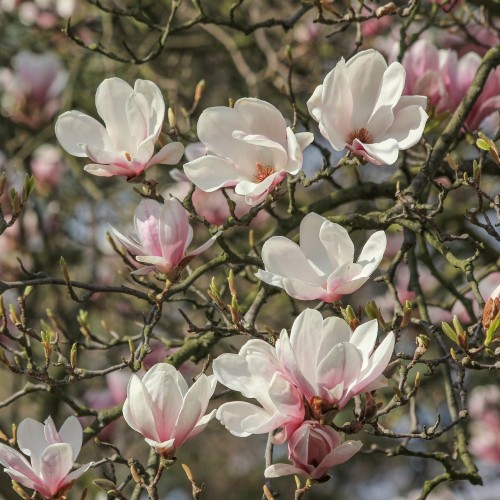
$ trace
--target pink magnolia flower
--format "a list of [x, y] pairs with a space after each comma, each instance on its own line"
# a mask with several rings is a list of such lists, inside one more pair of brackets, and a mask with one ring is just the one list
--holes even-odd
[[[444, 97], [440, 103], [439, 109], [448, 111], [453, 113], [460, 104], [467, 93], [481, 63], [481, 56], [474, 52], [470, 52], [459, 59], [456, 51], [448, 51], [443, 67], [443, 79], [446, 92]], [[477, 130], [483, 120], [496, 111], [500, 110], [500, 67], [491, 72], [481, 93], [471, 110], [465, 122], [466, 127], [471, 131]]]
[[72, 484], [93, 464], [89, 463], [71, 472], [70, 471], [81, 449], [83, 432], [77, 417], [69, 417], [58, 432], [50, 415], [44, 424], [29, 418], [22, 421], [18, 427], [17, 438], [18, 445], [21, 452], [30, 457], [31, 465], [21, 453], [4, 444], [0, 444], [0, 462], [5, 468], [5, 472], [14, 480], [25, 487], [35, 490], [47, 499], [52, 497], [71, 488]]
[[14, 57], [12, 63], [13, 71], [3, 68], [0, 73], [0, 86], [3, 90], [1, 102], [3, 108], [7, 115], [11, 117], [13, 121], [24, 124], [32, 128], [38, 128], [48, 123], [60, 107], [60, 96], [68, 80], [68, 73], [63, 67], [59, 58], [56, 54], [49, 52], [38, 54], [28, 51], [22, 51]]
[[302, 396], [295, 386], [281, 373], [275, 348], [264, 341], [257, 338], [246, 343], [240, 350], [239, 354], [222, 354], [213, 361], [213, 371], [218, 380], [227, 387], [241, 393], [244, 397], [255, 399], [261, 406], [256, 405], [248, 402], [236, 401], [225, 403], [218, 408], [216, 416], [231, 433], [239, 437], [244, 437], [254, 434], [267, 433], [277, 429], [282, 430], [273, 437], [274, 444], [282, 444], [298, 428], [304, 419], [304, 408]]
[[330, 427], [322, 425], [318, 422], [309, 420], [304, 422], [292, 435], [288, 444], [288, 455], [293, 464], [274, 464], [266, 468], [264, 475], [268, 478], [294, 474], [303, 475], [310, 479], [317, 480], [328, 479], [327, 472], [331, 468], [347, 461], [362, 448], [362, 442], [351, 440], [343, 443], [340, 434]]
[[402, 64], [406, 72], [406, 79], [403, 94], [408, 95], [423, 95], [428, 98], [428, 102], [431, 107], [435, 107], [439, 102], [444, 92], [441, 70], [440, 53], [442, 58], [446, 51], [438, 51], [437, 47], [431, 42], [425, 39], [420, 39], [409, 48], [405, 53], [402, 59]]
[[500, 463], [500, 389], [494, 385], [488, 385], [484, 386], [476, 387], [471, 391], [469, 405], [470, 414], [473, 419], [469, 428], [471, 433], [470, 448], [473, 454], [487, 462]]
[[286, 177], [287, 173], [294, 174], [298, 173], [302, 167], [303, 156], [301, 151], [313, 141], [313, 134], [306, 132], [294, 134], [282, 115], [273, 105], [255, 98], [246, 98], [236, 101], [234, 108], [218, 106], [207, 109], [200, 116], [197, 127], [198, 137], [210, 154], [184, 164], [184, 171], [191, 182], [204, 191], [212, 192], [224, 187], [234, 187], [236, 194], [245, 196], [247, 203], [252, 205], [258, 203]]
[[132, 375], [127, 388], [127, 398], [124, 404], [123, 413], [124, 419], [131, 428], [143, 435], [147, 443], [159, 454], [165, 457], [171, 458], [183, 443], [199, 434], [208, 424], [215, 414], [215, 410], [205, 415], [207, 407], [216, 385], [215, 377], [202, 374], [189, 389], [181, 374], [171, 365], [164, 363], [159, 363], [149, 370], [141, 381], [137, 375]]
[[99, 176], [108, 176], [121, 175], [130, 179], [139, 175], [152, 165], [159, 164], [177, 164], [181, 159], [184, 149], [181, 143], [175, 142], [166, 145], [154, 155], [154, 148], [161, 131], [164, 117], [165, 105], [160, 89], [151, 81], [137, 80], [133, 88], [121, 79], [114, 77], [103, 81], [99, 86], [96, 93], [96, 106], [98, 113], [105, 123], [106, 127], [93, 118], [78, 111], [70, 111], [62, 114], [58, 119], [55, 126], [56, 135], [61, 145], [69, 154], [79, 157], [88, 157], [93, 162], [84, 167], [87, 172]]
[[62, 176], [66, 169], [66, 165], [64, 161], [62, 150], [58, 147], [51, 144], [43, 144], [36, 149], [35, 149], [32, 156], [31, 165], [32, 173], [37, 182], [37, 188], [41, 188], [47, 191], [52, 187], [56, 185], [60, 182]]
[[309, 213], [300, 223], [300, 246], [285, 237], [280, 236], [272, 237], [264, 243], [261, 256], [266, 270], [259, 270], [255, 275], [264, 282], [284, 289], [288, 295], [300, 300], [321, 300], [327, 302], [335, 302], [343, 296], [354, 292], [367, 281], [382, 259], [386, 246], [386, 237], [383, 231], [374, 232], [363, 248], [356, 262], [354, 262], [354, 246], [348, 232], [342, 227], [315, 213]]
[[189, 215], [178, 200], [172, 198], [162, 203], [149, 199], [143, 199], [139, 204], [134, 214], [135, 234], [129, 238], [112, 228], [115, 235], [123, 245], [135, 258], [139, 263], [147, 265], [133, 272], [138, 275], [146, 274], [155, 269], [167, 275], [175, 275], [180, 269], [186, 265], [196, 256], [208, 249], [215, 241], [217, 234], [210, 238], [207, 242], [191, 252], [186, 253], [193, 237], [193, 230], [189, 223]]
[[377, 319], [360, 325], [353, 333], [345, 320], [335, 317], [331, 317], [324, 320], [320, 312], [312, 309], [306, 309], [294, 321], [290, 335], [283, 329], [276, 344], [276, 352], [281, 370], [301, 391], [309, 403], [313, 416], [319, 416], [323, 413], [332, 409], [342, 409], [353, 396], [365, 392], [369, 392], [386, 385], [387, 381], [382, 374], [390, 361], [394, 348], [395, 338], [393, 332], [389, 333], [375, 350], [378, 330]]
[[415, 145], [421, 138], [428, 116], [425, 111], [426, 96], [402, 96], [405, 80], [405, 71], [402, 65], [396, 62], [388, 66], [383, 56], [372, 48], [357, 54], [347, 62], [342, 58], [335, 67], [325, 78], [323, 84], [318, 86], [307, 103], [310, 114], [319, 124], [320, 132], [331, 144], [335, 150], [340, 151], [346, 148], [366, 160], [379, 165], [396, 163], [400, 150], [405, 150]]

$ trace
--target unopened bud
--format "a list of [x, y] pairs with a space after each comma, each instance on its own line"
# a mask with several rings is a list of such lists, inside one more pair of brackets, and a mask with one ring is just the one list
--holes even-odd
[[134, 466], [135, 465], [131, 465], [130, 468], [130, 470], [132, 477], [137, 484], [142, 484], [143, 482], [143, 481], [137, 470]]
[[411, 320], [412, 308], [412, 304], [411, 302], [407, 300], [403, 309], [403, 315], [402, 320], [400, 326], [400, 328], [405, 328], [409, 324]]
[[31, 497], [28, 495], [16, 481], [12, 480], [12, 487], [13, 491], [19, 495], [23, 500], [30, 500]]
[[421, 382], [421, 373], [419, 372], [417, 372], [415, 377], [415, 381], [414, 384], [415, 388], [418, 388], [420, 386]]
[[167, 116], [170, 129], [171, 128], [175, 128], [176, 126], [176, 117], [174, 109], [171, 107], [169, 107], [167, 112]]
[[392, 13], [396, 12], [397, 8], [396, 4], [393, 2], [391, 2], [387, 4], [376, 9], [375, 14], [377, 18], [379, 18], [383, 16], [392, 14]]
[[202, 78], [198, 83], [195, 89], [194, 100], [196, 104], [200, 101], [203, 95], [206, 86], [206, 82]]
[[74, 368], [77, 366], [77, 362], [78, 350], [77, 352], [78, 347], [77, 343], [74, 343], [72, 346], [70, 354], [70, 363], [72, 368]]
[[2, 196], [4, 194], [6, 186], [7, 178], [5, 170], [0, 176], [0, 196]]
[[234, 275], [234, 273], [232, 269], [229, 272], [228, 279], [228, 283], [230, 291], [232, 298], [237, 297], [237, 292], [235, 284]]
[[60, 261], [60, 265], [61, 269], [65, 282], [69, 282], [70, 280], [70, 278], [68, 270], [67, 265], [64, 258], [61, 255]]

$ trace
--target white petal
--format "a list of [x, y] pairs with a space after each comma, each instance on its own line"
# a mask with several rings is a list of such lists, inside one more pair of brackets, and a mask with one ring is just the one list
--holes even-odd
[[385, 133], [383, 138], [392, 138], [397, 141], [400, 149], [404, 150], [409, 148], [418, 143], [422, 136], [428, 117], [424, 107], [414, 105], [412, 106], [408, 106], [402, 109], [395, 114], [394, 121], [389, 129]]
[[396, 139], [392, 138], [387, 138], [381, 142], [370, 144], [362, 144], [363, 149], [365, 150], [368, 155], [370, 160], [377, 164], [382, 164], [391, 165], [396, 162], [399, 154], [399, 149], [398, 144]]
[[231, 162], [213, 155], [207, 155], [188, 163], [184, 164], [184, 171], [189, 180], [202, 190], [208, 192], [212, 192], [222, 187], [228, 187], [236, 185], [239, 181], [248, 179], [245, 173], [241, 171]]
[[85, 114], [78, 111], [69, 111], [61, 115], [57, 120], [55, 127], [56, 136], [60, 144], [69, 154], [79, 157], [85, 157], [86, 155], [81, 146], [83, 144], [102, 150], [114, 151], [116, 149], [103, 125], [93, 118]]
[[117, 77], [113, 77], [103, 81], [97, 89], [95, 98], [97, 112], [106, 124], [106, 129], [116, 149], [121, 150], [130, 150], [132, 146], [136, 146], [136, 142], [132, 139], [126, 110], [127, 102], [133, 91], [129, 84]]
[[367, 361], [376, 343], [378, 330], [378, 321], [375, 319], [359, 325], [351, 336], [350, 343], [360, 350], [364, 360]]
[[284, 464], [278, 463], [279, 464], [274, 464], [266, 468], [263, 475], [267, 478], [274, 478], [294, 474], [298, 475], [305, 474], [305, 471], [288, 464]]
[[308, 213], [302, 220], [300, 224], [300, 246], [306, 257], [313, 266], [313, 267], [319, 271], [321, 275], [328, 276], [331, 272], [331, 266], [325, 246], [322, 243], [320, 239], [320, 230], [323, 224], [327, 219], [315, 213]]
[[179, 142], [172, 142], [174, 143], [167, 144], [150, 159], [147, 165], [147, 167], [158, 164], [176, 165], [181, 159], [184, 152], [184, 146]]
[[380, 263], [383, 257], [387, 244], [387, 239], [384, 231], [378, 231], [372, 234], [364, 246], [358, 258], [357, 262], [363, 266], [363, 269], [359, 276], [364, 277], [370, 276]]
[[79, 454], [81, 449], [82, 444], [83, 432], [82, 427], [78, 419], [73, 416], [68, 417], [59, 431], [59, 434], [63, 441], [67, 443], [71, 446], [73, 453], [73, 461], [75, 461]]
[[352, 263], [354, 259], [354, 246], [347, 230], [338, 224], [325, 220], [320, 229], [319, 237], [330, 261], [330, 269], [334, 270], [346, 264]]

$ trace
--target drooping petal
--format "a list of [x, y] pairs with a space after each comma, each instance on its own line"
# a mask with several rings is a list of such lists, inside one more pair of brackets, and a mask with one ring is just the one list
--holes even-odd
[[305, 472], [301, 469], [293, 466], [289, 464], [284, 464], [278, 463], [267, 467], [264, 472], [264, 476], [267, 478], [274, 478], [294, 474], [301, 475]]
[[351, 440], [344, 443], [337, 447], [323, 459], [323, 461], [317, 466], [316, 470], [320, 474], [314, 474], [310, 477], [313, 479], [318, 479], [324, 475], [326, 471], [336, 465], [344, 463], [350, 459], [362, 448], [363, 444], [361, 441], [355, 441]]
[[[397, 140], [393, 138], [388, 138], [383, 141], [371, 144], [361, 144], [362, 148], [367, 154], [367, 159], [375, 164], [384, 165], [391, 165], [395, 163], [399, 155], [399, 149]], [[359, 142], [357, 139], [353, 142]]]
[[107, 177], [109, 177], [117, 175], [121, 175], [127, 177], [131, 177], [131, 173], [130, 170], [116, 165], [89, 164], [88, 164], [84, 168], [84, 170], [93, 175]]
[[428, 117], [424, 107], [415, 105], [405, 107], [396, 113], [392, 125], [390, 126], [380, 140], [385, 140], [385, 138], [392, 138], [397, 141], [401, 150], [407, 149], [418, 143], [422, 136]]
[[245, 437], [251, 435], [255, 429], [248, 425], [247, 418], [252, 422], [261, 422], [261, 429], [268, 429], [261, 432], [269, 432], [275, 428], [270, 424], [272, 417], [262, 408], [247, 402], [234, 401], [234, 402], [225, 403], [220, 406], [216, 413], [216, 418], [234, 435], [240, 437]]

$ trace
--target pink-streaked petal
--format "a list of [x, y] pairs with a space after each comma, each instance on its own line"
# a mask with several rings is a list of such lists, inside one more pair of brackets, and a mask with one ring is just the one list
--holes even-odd
[[301, 469], [288, 464], [284, 464], [278, 463], [279, 464], [274, 464], [266, 468], [263, 475], [267, 478], [273, 478], [290, 475], [294, 474], [295, 475], [301, 475], [306, 474], [304, 470]]
[[153, 404], [150, 396], [139, 377], [133, 374], [129, 382], [127, 389], [127, 398], [123, 407], [123, 416], [128, 425], [133, 429], [141, 434], [145, 437], [159, 441], [159, 437], [155, 427], [155, 423], [152, 408]]
[[85, 171], [93, 175], [105, 177], [109, 177], [117, 175], [128, 177], [135, 176], [133, 172], [128, 169], [115, 165], [89, 164], [87, 164], [84, 168]]
[[28, 479], [35, 482], [38, 481], [38, 477], [32, 469], [29, 463], [25, 458], [25, 457], [15, 450], [4, 444], [0, 442], [0, 463], [8, 469], [11, 469], [24, 476]]
[[73, 464], [72, 454], [73, 454], [70, 444], [65, 443], [51, 444], [44, 452], [41, 457], [41, 476], [46, 487], [51, 493], [53, 496], [65, 484], [66, 484], [64, 480], [70, 471]]
[[334, 466], [344, 463], [350, 459], [362, 448], [363, 444], [361, 441], [347, 441], [334, 449], [332, 452], [327, 455], [317, 467], [318, 474], [312, 474], [311, 479], [318, 479], [323, 476], [327, 470]]
[[134, 216], [134, 222], [138, 240], [148, 256], [163, 256], [162, 251], [162, 245], [160, 239], [160, 221], [163, 205], [156, 201], [151, 199], [143, 199], [136, 208]]
[[334, 387], [342, 381], [347, 387], [357, 378], [361, 370], [363, 360], [359, 351], [352, 345], [348, 343], [342, 343], [334, 346], [329, 353], [324, 356], [317, 368], [318, 385], [330, 388]]
[[140, 255], [144, 253], [145, 249], [140, 245], [136, 242], [122, 234], [118, 230], [111, 226], [110, 229], [114, 235], [123, 246], [134, 255]]
[[385, 165], [391, 165], [395, 163], [399, 155], [399, 149], [397, 140], [393, 138], [388, 138], [379, 143], [367, 144], [360, 143], [357, 139], [354, 142], [361, 144], [363, 150], [366, 151], [368, 160], [376, 164]]

